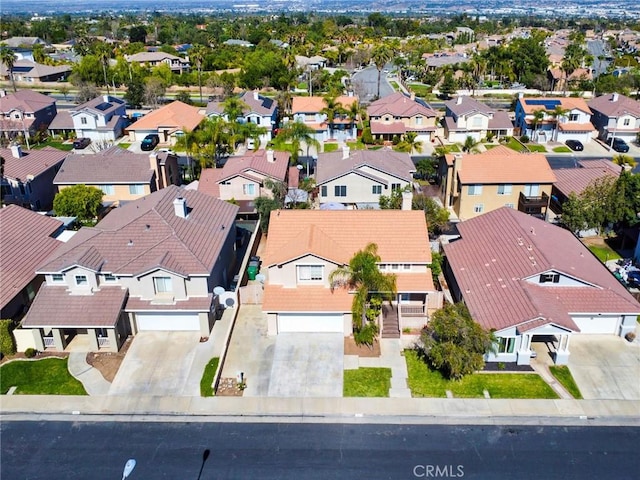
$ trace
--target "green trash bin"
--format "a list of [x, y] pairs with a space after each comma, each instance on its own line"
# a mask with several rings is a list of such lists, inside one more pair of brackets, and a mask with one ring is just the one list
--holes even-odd
[[250, 264], [247, 269], [248, 279], [251, 280], [255, 280], [258, 272], [258, 266], [256, 265], [252, 265]]

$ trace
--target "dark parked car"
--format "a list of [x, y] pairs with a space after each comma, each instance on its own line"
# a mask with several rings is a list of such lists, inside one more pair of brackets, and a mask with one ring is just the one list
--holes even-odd
[[142, 140], [141, 145], [141, 150], [145, 151], [149, 151], [152, 150], [158, 145], [159, 141], [159, 136], [156, 134], [149, 134]]
[[583, 145], [580, 141], [576, 140], [572, 140], [570, 139], [565, 142], [566, 144], [571, 150], [576, 151], [583, 151], [584, 149]]
[[615, 138], [609, 138], [606, 143], [611, 146], [612, 146], [613, 150], [620, 153], [625, 153], [629, 152], [629, 148], [628, 144], [622, 139], [613, 137]]
[[86, 148], [91, 142], [91, 138], [82, 137], [74, 140], [73, 144], [73, 148], [79, 150]]

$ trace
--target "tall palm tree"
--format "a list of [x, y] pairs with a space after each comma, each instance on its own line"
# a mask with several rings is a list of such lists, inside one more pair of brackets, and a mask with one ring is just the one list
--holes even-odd
[[12, 83], [13, 91], [15, 92], [17, 91], [13, 74], [13, 69], [17, 57], [11, 49], [5, 45], [0, 46], [0, 61], [6, 66], [8, 73], [10, 79]]
[[191, 47], [189, 54], [190, 59], [194, 62], [197, 68], [198, 74], [198, 81], [200, 100], [201, 104], [203, 102], [202, 87], [202, 67], [204, 62], [205, 56], [206, 51], [203, 45], [196, 44]]
[[223, 108], [223, 112], [227, 117], [227, 121], [232, 122], [236, 122], [238, 118], [243, 117], [244, 111], [249, 108], [247, 104], [242, 101], [239, 97], [233, 96], [223, 101], [221, 105]]
[[533, 131], [533, 137], [535, 137], [533, 140], [537, 141], [538, 137], [538, 127], [543, 121], [545, 117], [546, 113], [544, 109], [537, 109], [533, 111], [533, 116], [531, 120], [531, 124]]
[[107, 75], [107, 71], [109, 60], [111, 56], [111, 51], [107, 43], [99, 43], [96, 48], [96, 54], [102, 66], [103, 72], [104, 82], [106, 86], [107, 91], [107, 95], [109, 95], [109, 84]]
[[380, 98], [380, 91], [381, 73], [385, 65], [392, 59], [393, 55], [392, 51], [384, 44], [375, 48], [372, 54], [372, 59], [378, 71], [377, 82], [377, 97]]
[[314, 146], [318, 149], [320, 148], [320, 143], [315, 137], [315, 132], [312, 128], [301, 122], [293, 121], [286, 124], [279, 132], [274, 141], [275, 145], [291, 152], [291, 164], [297, 164], [302, 143], [306, 144], [308, 152], [309, 147]]
[[417, 136], [418, 136], [416, 132], [411, 131], [404, 134], [404, 140], [410, 153], [416, 152], [421, 154], [423, 147], [422, 142], [417, 140]]
[[176, 149], [183, 149], [187, 155], [187, 161], [188, 165], [187, 168], [189, 172], [190, 178], [192, 180], [194, 179], [193, 158], [199, 151], [199, 143], [198, 132], [195, 130], [191, 130], [185, 129], [184, 135], [179, 136], [176, 145]]
[[335, 117], [341, 115], [346, 112], [341, 103], [337, 101], [335, 96], [325, 96], [323, 99], [325, 107], [319, 111], [326, 116], [326, 120], [329, 128], [330, 134], [330, 138], [333, 138], [333, 133], [335, 126]]
[[570, 110], [564, 109], [559, 105], [554, 108], [555, 109], [549, 113], [553, 117], [555, 126], [554, 130], [555, 136], [555, 140], [557, 140], [558, 136], [560, 120], [565, 117], [566, 117]]

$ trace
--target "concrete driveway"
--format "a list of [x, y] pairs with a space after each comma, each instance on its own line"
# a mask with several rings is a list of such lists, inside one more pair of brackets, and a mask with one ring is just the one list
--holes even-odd
[[141, 332], [136, 335], [127, 353], [109, 390], [109, 395], [128, 395], [179, 396], [190, 395], [188, 385], [189, 376], [199, 343], [200, 337], [200, 332], [167, 332]]
[[628, 343], [625, 339], [611, 335], [588, 335], [572, 335], [569, 347], [570, 353], [569, 366], [573, 376], [582, 394], [585, 399], [611, 399], [640, 400], [640, 343]]

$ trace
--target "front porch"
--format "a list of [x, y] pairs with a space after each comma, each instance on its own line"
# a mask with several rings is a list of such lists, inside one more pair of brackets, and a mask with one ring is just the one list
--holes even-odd
[[14, 331], [18, 351], [24, 351], [28, 348], [32, 348], [40, 352], [72, 352], [76, 351], [87, 352], [118, 352], [126, 337], [114, 328], [80, 328], [76, 329], [70, 328], [19, 328]]

